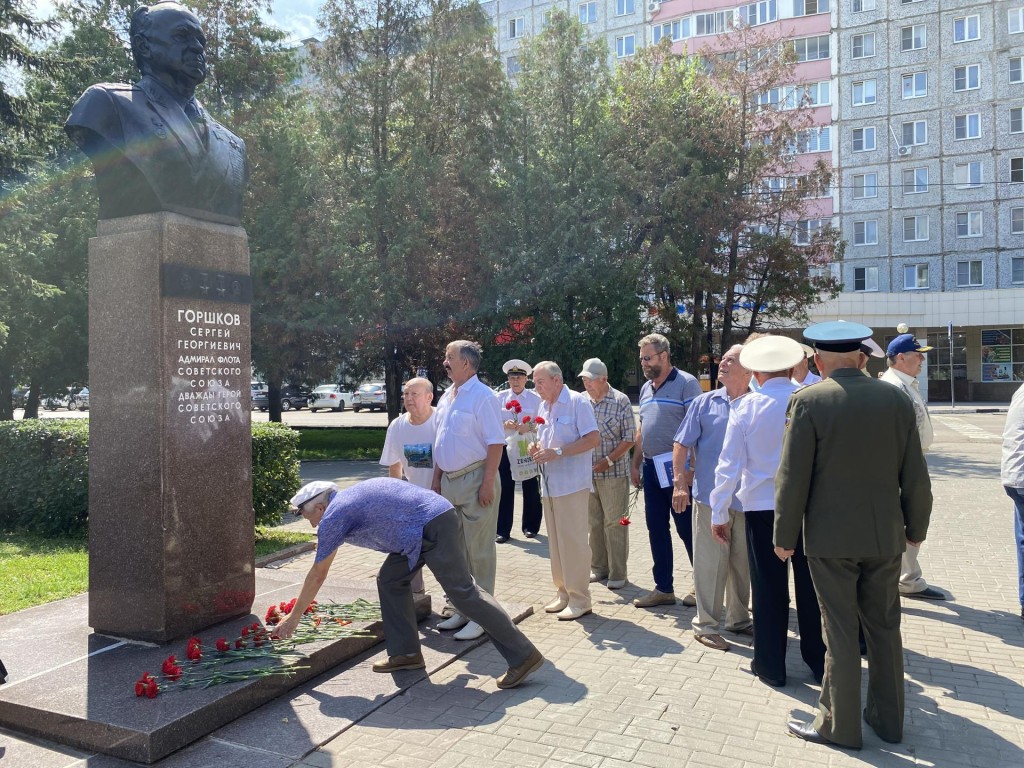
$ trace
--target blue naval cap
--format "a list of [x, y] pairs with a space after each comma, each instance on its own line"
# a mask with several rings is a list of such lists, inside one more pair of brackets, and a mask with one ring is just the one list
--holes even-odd
[[872, 336], [872, 329], [859, 323], [843, 321], [831, 321], [813, 325], [805, 330], [804, 337], [816, 350], [840, 353], [858, 351], [862, 342]]

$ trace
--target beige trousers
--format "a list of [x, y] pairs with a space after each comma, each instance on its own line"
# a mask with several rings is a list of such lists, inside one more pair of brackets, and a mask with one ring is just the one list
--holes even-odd
[[589, 540], [592, 553], [590, 568], [593, 573], [611, 581], [621, 581], [627, 579], [627, 563], [629, 548], [629, 527], [620, 525], [619, 521], [627, 512], [629, 485], [629, 477], [609, 478], [599, 478], [595, 476], [593, 480], [594, 488], [589, 497]]
[[553, 582], [556, 588], [558, 599], [567, 601], [568, 607], [578, 610], [590, 609], [592, 605], [589, 589], [589, 573], [591, 553], [587, 535], [588, 506], [590, 491], [585, 489], [563, 496], [543, 498], [544, 519], [549, 539], [549, 552]]
[[921, 548], [920, 546], [916, 547], [907, 544], [901, 560], [901, 573], [898, 587], [901, 594], [910, 594], [923, 591], [928, 587], [928, 583], [923, 577], [923, 572], [918, 560]]
[[717, 634], [725, 600], [726, 611], [725, 630], [734, 631], [750, 627], [752, 623], [749, 609], [750, 583], [746, 537], [746, 526], [742, 514], [733, 510], [729, 510], [730, 543], [724, 546], [712, 536], [712, 513], [709, 506], [693, 501], [693, 574], [697, 611], [691, 623], [695, 635]]
[[450, 502], [461, 516], [467, 557], [471, 574], [480, 588], [494, 595], [497, 559], [495, 542], [500, 484], [496, 473], [494, 480], [494, 497], [492, 503], [486, 507], [480, 507], [478, 496], [484, 470], [483, 465], [452, 480], [442, 473], [441, 494]]

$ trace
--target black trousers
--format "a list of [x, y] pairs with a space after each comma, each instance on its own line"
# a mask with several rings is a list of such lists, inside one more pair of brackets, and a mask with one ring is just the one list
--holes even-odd
[[[515, 482], [512, 477], [510, 463], [507, 453], [507, 449], [503, 448], [499, 471], [501, 489], [500, 493], [496, 534], [510, 538], [513, 524]], [[522, 532], [539, 532], [543, 515], [538, 476], [522, 482], [523, 494], [523, 509]]]
[[[773, 540], [774, 510], [744, 512], [751, 582], [754, 635], [754, 665], [759, 675], [781, 684], [786, 682], [786, 654], [790, 600], [788, 580], [788, 566], [775, 555]], [[817, 681], [824, 675], [825, 646], [822, 636], [822, 624], [820, 608], [804, 552], [801, 535], [794, 555], [789, 560], [793, 564], [801, 656]]]

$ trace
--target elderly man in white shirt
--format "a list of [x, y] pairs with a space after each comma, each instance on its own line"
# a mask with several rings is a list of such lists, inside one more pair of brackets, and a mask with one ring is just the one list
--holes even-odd
[[[786, 649], [789, 618], [788, 566], [776, 556], [774, 549], [775, 476], [780, 462], [789, 397], [798, 387], [790, 380], [792, 367], [806, 356], [796, 340], [778, 336], [763, 336], [747, 343], [740, 353], [739, 364], [752, 372], [761, 388], [738, 399], [730, 412], [725, 438], [715, 475], [715, 487], [710, 496], [713, 536], [724, 544], [729, 542], [730, 503], [735, 495], [743, 508], [751, 582], [754, 635], [754, 655], [750, 671], [768, 686], [780, 687], [786, 684]], [[820, 682], [824, 672], [825, 646], [822, 637], [820, 611], [803, 548], [799, 544], [792, 560], [794, 571], [801, 654], [816, 681]]]
[[[928, 410], [920, 391], [917, 377], [920, 373], [925, 359], [924, 354], [934, 348], [921, 344], [912, 334], [900, 334], [891, 341], [886, 350], [888, 368], [880, 379], [899, 388], [909, 397], [914, 408], [918, 433], [923, 451], [927, 453], [934, 439], [934, 433]], [[935, 600], [947, 600], [945, 593], [928, 585], [919, 562], [919, 555], [922, 544], [908, 544], [902, 558], [899, 591], [902, 597]]]
[[813, 349], [807, 345], [801, 344], [801, 348], [805, 351], [805, 357], [794, 367], [791, 381], [798, 387], [804, 387], [821, 381], [821, 377], [810, 371], [809, 364], [809, 360], [813, 357], [814, 353]]
[[548, 534], [552, 576], [556, 591], [556, 598], [544, 608], [547, 613], [556, 613], [559, 620], [574, 620], [590, 613], [592, 609], [589, 577], [592, 554], [588, 540], [589, 526], [588, 521], [589, 499], [592, 488], [593, 451], [600, 446], [600, 435], [593, 408], [587, 397], [572, 391], [564, 385], [560, 367], [555, 362], [545, 361], [535, 365], [533, 371], [535, 387], [542, 400], [538, 418], [537, 440], [531, 445], [530, 454], [541, 467], [545, 522]]
[[[481, 357], [481, 346], [474, 341], [458, 340], [447, 345], [443, 365], [454, 384], [439, 399], [435, 415], [437, 430], [434, 446], [434, 473], [431, 489], [445, 497], [461, 516], [470, 570], [478, 586], [494, 595], [497, 558], [495, 540], [499, 483], [497, 474], [505, 438], [500, 408], [493, 392], [477, 378]], [[463, 629], [454, 636], [460, 640], [473, 640], [483, 635], [483, 628], [456, 613], [437, 627], [441, 629]]]
[[1002, 443], [1001, 481], [1006, 493], [1013, 501], [1015, 506], [1014, 529], [1014, 538], [1018, 568], [1018, 594], [1021, 607], [1021, 618], [1024, 619], [1024, 384], [1014, 392], [1007, 414]]

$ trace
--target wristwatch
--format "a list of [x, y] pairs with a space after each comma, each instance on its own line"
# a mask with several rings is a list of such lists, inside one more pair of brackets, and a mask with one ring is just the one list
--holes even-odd
[[555, 451], [556, 455], [560, 457], [563, 455], [563, 451], [561, 447], [559, 447], [555, 449]]

